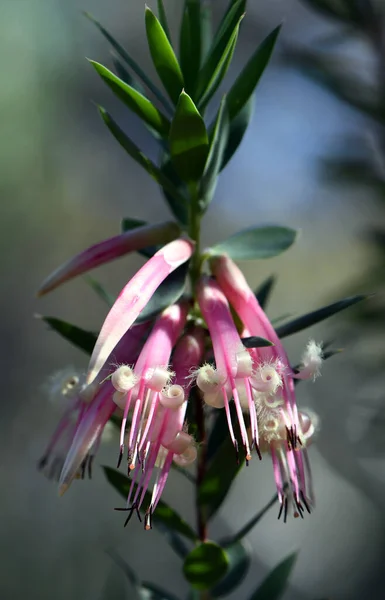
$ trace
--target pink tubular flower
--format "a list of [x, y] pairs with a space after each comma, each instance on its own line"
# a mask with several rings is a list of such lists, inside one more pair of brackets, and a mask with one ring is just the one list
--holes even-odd
[[225, 407], [229, 429], [232, 441], [237, 453], [238, 447], [231, 420], [229, 405], [229, 401], [233, 398], [237, 413], [241, 435], [247, 462], [251, 459], [250, 446], [242, 409], [248, 410], [250, 418], [252, 440], [259, 455], [257, 416], [251, 387], [252, 365], [251, 356], [243, 345], [232, 318], [227, 300], [221, 289], [215, 281], [203, 275], [198, 285], [197, 298], [202, 314], [208, 326], [213, 346], [216, 365], [216, 369], [209, 365], [205, 365], [197, 371], [197, 384], [203, 393], [204, 401], [209, 405], [220, 408]]
[[107, 316], [105, 320], [94, 348], [90, 361], [87, 379], [88, 384], [92, 383], [104, 364], [108, 356], [127, 330], [129, 329], [164, 279], [179, 266], [191, 258], [194, 246], [192, 242], [182, 239], [178, 239], [166, 245], [153, 256], [134, 276], [123, 289]]
[[126, 232], [101, 242], [90, 247], [74, 257], [54, 271], [43, 283], [38, 291], [38, 296], [41, 296], [51, 291], [63, 283], [77, 276], [126, 254], [153, 245], [168, 243], [176, 238], [181, 233], [178, 225], [172, 222], [167, 222], [156, 225], [146, 225]]
[[[114, 370], [116, 362], [125, 361], [135, 361], [139, 353], [143, 336], [149, 331], [150, 323], [144, 323], [134, 327], [124, 336], [107, 363], [105, 368], [93, 386], [84, 389], [81, 378], [75, 375], [69, 375], [60, 381], [60, 387], [59, 392], [62, 398], [69, 401], [66, 409], [39, 463], [39, 468], [43, 470], [49, 478], [59, 478], [65, 462], [70, 469], [63, 482], [62, 493], [67, 489], [70, 482], [75, 478], [83, 478], [87, 469], [90, 477], [92, 462], [98, 448], [103, 430], [106, 423], [116, 408], [111, 399], [114, 390], [110, 390], [110, 395], [106, 383], [102, 383], [102, 379]], [[71, 461], [68, 457], [78, 431], [82, 432], [82, 445], [77, 447], [77, 452], [72, 454]], [[101, 405], [110, 409], [105, 421], [103, 421]], [[90, 422], [88, 436], [85, 435], [85, 427], [86, 419]], [[100, 410], [95, 411], [96, 404]], [[90, 419], [91, 414], [95, 420]]]
[[[151, 334], [144, 347], [134, 368], [122, 367], [113, 375], [112, 382], [116, 388], [115, 401], [124, 411], [121, 435], [120, 463], [124, 448], [124, 440], [127, 439], [129, 470], [133, 470], [133, 478], [124, 510], [129, 512], [126, 525], [135, 510], [138, 514], [154, 472], [155, 481], [150, 502], [145, 515], [145, 529], [151, 529], [151, 517], [161, 497], [173, 461], [180, 466], [186, 466], [194, 461], [197, 454], [192, 437], [187, 433], [184, 424], [187, 402], [187, 378], [191, 364], [198, 364], [203, 354], [203, 331], [199, 328], [195, 328], [181, 338], [176, 346], [172, 363], [175, 373], [167, 369], [173, 347], [185, 324], [188, 307], [184, 304], [169, 306], [158, 319]], [[125, 429], [128, 412], [132, 406], [133, 410], [129, 433], [125, 437]], [[171, 385], [170, 380], [175, 374], [175, 382]]]
[[[302, 360], [303, 368], [298, 374], [293, 372], [283, 346], [274, 329], [240, 270], [231, 259], [226, 256], [213, 258], [211, 264], [212, 270], [221, 288], [244, 324], [244, 335], [260, 336], [269, 340], [275, 345], [267, 347], [249, 349], [253, 362], [253, 374], [251, 378], [251, 384], [254, 389], [253, 396], [258, 418], [258, 426], [262, 449], [268, 449], [271, 453], [276, 484], [281, 505], [280, 516], [283, 511], [286, 520], [289, 501], [293, 506], [294, 516], [303, 516], [304, 506], [309, 513], [312, 500], [310, 485], [306, 485], [305, 470], [309, 470], [305, 447], [314, 433], [314, 428], [310, 419], [305, 413], [298, 413], [295, 396], [294, 377], [302, 378], [315, 376], [318, 372], [321, 359], [321, 349], [314, 342], [310, 342]], [[261, 389], [261, 384], [265, 386], [265, 390]]]

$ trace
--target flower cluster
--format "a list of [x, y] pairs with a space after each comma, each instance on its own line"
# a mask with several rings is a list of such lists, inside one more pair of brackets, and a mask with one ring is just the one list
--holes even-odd
[[[59, 493], [65, 492], [73, 480], [89, 472], [105, 426], [114, 414], [121, 416], [121, 426], [118, 467], [124, 459], [131, 482], [126, 504], [127, 520], [141, 509], [151, 481], [154, 487], [145, 507], [145, 528], [150, 530], [152, 515], [161, 497], [172, 463], [185, 468], [197, 459], [197, 446], [186, 422], [186, 411], [191, 389], [196, 385], [202, 398], [195, 394], [189, 402], [202, 402], [215, 409], [224, 409], [237, 461], [241, 451], [248, 465], [254, 449], [261, 460], [263, 452], [270, 453], [280, 505], [285, 521], [290, 506], [295, 516], [303, 516], [304, 510], [310, 511], [313, 500], [307, 448], [316, 428], [316, 419], [309, 413], [298, 411], [295, 395], [295, 379], [315, 378], [319, 373], [322, 356], [321, 347], [310, 341], [299, 369], [292, 368], [279, 338], [240, 270], [227, 255], [216, 256], [210, 260], [210, 275], [201, 275], [194, 290], [197, 304], [190, 298], [182, 299], [163, 310], [154, 322], [134, 323], [162, 281], [176, 268], [191, 258], [195, 246], [188, 240], [180, 238], [169, 243], [154, 255], [125, 286], [107, 316], [94, 347], [85, 382], [78, 379], [63, 382], [63, 393], [69, 400], [68, 408], [59, 424], [40, 464], [51, 477], [59, 474]], [[73, 268], [80, 263], [74, 260], [59, 274], [64, 281], [79, 272]], [[265, 342], [264, 346], [247, 348], [242, 340], [253, 335]], [[235, 324], [232, 311], [237, 314], [242, 330]], [[92, 248], [87, 259], [93, 265]], [[236, 424], [233, 420], [232, 402], [235, 408]], [[119, 252], [119, 240], [113, 242]], [[127, 243], [127, 235], [121, 240]]]

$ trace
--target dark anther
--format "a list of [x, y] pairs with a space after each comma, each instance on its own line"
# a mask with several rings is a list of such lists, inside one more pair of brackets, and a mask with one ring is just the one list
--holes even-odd
[[87, 456], [83, 461], [80, 466], [80, 473], [81, 479], [84, 479], [85, 475], [87, 460]]
[[285, 497], [284, 504], [284, 523], [288, 522], [287, 521], [288, 505], [288, 501], [287, 497]]
[[88, 475], [89, 479], [92, 479], [92, 468], [94, 457], [94, 455], [90, 455], [88, 461]]
[[255, 449], [257, 454], [259, 458], [259, 460], [262, 460], [262, 454], [261, 454], [259, 446], [256, 440], [254, 441], [255, 447]]
[[147, 511], [146, 511], [145, 515], [144, 526], [145, 530], [149, 530], [152, 529], [152, 507], [151, 505]]
[[48, 458], [47, 456], [43, 456], [38, 462], [37, 468], [39, 469], [37, 470], [43, 470], [45, 466], [46, 466], [48, 462]]
[[238, 444], [237, 440], [234, 440], [234, 447], [236, 455], [236, 460], [238, 466], [239, 464], [239, 451]]
[[127, 512], [129, 513], [127, 518], [124, 524], [124, 527], [126, 527], [128, 523], [131, 519], [135, 511], [137, 515], [140, 522], [142, 522], [142, 521], [137, 503], [134, 503], [131, 507], [127, 508], [115, 508], [114, 510], [118, 511]]
[[301, 499], [306, 509], [309, 514], [311, 513], [311, 510], [306, 498], [302, 490], [300, 492]]
[[122, 461], [124, 450], [124, 446], [120, 446], [119, 456], [118, 458], [117, 467], [115, 468], [119, 469], [120, 466]]
[[283, 508], [283, 502], [281, 502], [279, 511], [278, 516], [278, 520], [279, 520], [282, 514]]

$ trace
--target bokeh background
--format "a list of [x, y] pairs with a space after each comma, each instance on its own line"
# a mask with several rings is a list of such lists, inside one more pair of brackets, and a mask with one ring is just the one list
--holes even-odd
[[[34, 293], [42, 279], [60, 263], [88, 245], [118, 232], [121, 215], [157, 221], [168, 215], [156, 185], [125, 154], [100, 122], [92, 100], [104, 104], [148, 154], [155, 157], [155, 147], [136, 119], [131, 118], [87, 64], [85, 56], [112, 66], [108, 46], [80, 11], [89, 10], [118, 37], [152, 75], [145, 39], [142, 0], [1, 0], [0, 43], [2, 70], [0, 93], [1, 286], [0, 305], [0, 348], [2, 395], [0, 427], [0, 595], [1, 599], [82, 600], [116, 598], [127, 583], [105, 551], [114, 547], [142, 577], [164, 585], [183, 598], [187, 593], [179, 561], [155, 530], [146, 535], [136, 521], [123, 530], [121, 518], [111, 509], [121, 501], [106, 483], [99, 465], [116, 462], [116, 444], [106, 442], [97, 458], [93, 481], [75, 485], [60, 501], [55, 486], [36, 472], [36, 465], [61, 409], [49, 401], [44, 385], [51, 374], [69, 365], [85, 370], [87, 358], [34, 318], [35, 313], [55, 315], [96, 331], [107, 309], [80, 278], [38, 301]], [[313, 50], [320, 39], [324, 45], [341, 44], [347, 63], [375, 88], [378, 74], [376, 53], [362, 36], [345, 41], [343, 25], [322, 18], [297, 0], [250, 0], [229, 82], [261, 39], [283, 19], [285, 24], [274, 58], [257, 90], [254, 119], [241, 147], [222, 176], [204, 225], [204, 243], [216, 242], [249, 223], [282, 223], [302, 229], [298, 244], [279, 259], [242, 264], [252, 286], [273, 272], [279, 278], [269, 310], [270, 317], [306, 312], [364, 287], [370, 292], [380, 291], [384, 270], [365, 233], [384, 222], [384, 211], [372, 180], [350, 183], [320, 176], [320, 158], [345, 152], [347, 143], [356, 152], [376, 139], [381, 125], [345, 103], [307, 77], [290, 58], [294, 46]], [[303, 521], [277, 522], [274, 509], [249, 536], [253, 551], [253, 566], [240, 591], [228, 598], [243, 600], [272, 567], [295, 548], [301, 551], [285, 600], [383, 598], [385, 456], [384, 353], [383, 321], [338, 317], [286, 341], [290, 357], [296, 362], [310, 334], [318, 340], [334, 339], [346, 352], [326, 362], [322, 377], [315, 384], [305, 383], [299, 387], [299, 405], [312, 407], [320, 416], [321, 426], [317, 446], [310, 449], [317, 500], [316, 511]], [[272, 472], [268, 459], [242, 472], [212, 527], [212, 538], [235, 531], [275, 493]], [[94, 273], [112, 292], [118, 292], [142, 260], [128, 256]], [[166, 489], [165, 498], [188, 519], [193, 519], [193, 501], [184, 481], [173, 475]], [[182, 0], [164, 0], [174, 28], [179, 18]], [[223, 0], [211, 0], [216, 16], [228, 4]], [[374, 301], [381, 317], [381, 290]], [[376, 276], [366, 281], [375, 261]]]

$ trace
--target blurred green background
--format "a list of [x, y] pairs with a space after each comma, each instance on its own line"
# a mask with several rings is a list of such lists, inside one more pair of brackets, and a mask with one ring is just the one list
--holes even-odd
[[[136, 521], [123, 530], [121, 518], [111, 509], [121, 502], [106, 483], [97, 465], [116, 462], [116, 443], [105, 444], [97, 458], [93, 482], [78, 483], [59, 501], [55, 486], [36, 472], [36, 464], [61, 410], [47, 399], [43, 386], [51, 374], [69, 365], [85, 370], [87, 358], [33, 318], [35, 313], [54, 315], [96, 330], [105, 316], [105, 307], [80, 278], [38, 301], [34, 293], [43, 278], [60, 263], [92, 243], [117, 233], [121, 215], [158, 221], [169, 215], [156, 186], [125, 154], [101, 124], [92, 100], [108, 107], [110, 111], [149, 155], [156, 156], [150, 138], [110, 93], [83, 58], [89, 57], [112, 66], [108, 46], [80, 11], [89, 10], [119, 38], [153, 76], [145, 41], [142, 0], [66, 0], [1, 0], [0, 47], [2, 59], [0, 163], [1, 214], [1, 320], [2, 410], [0, 422], [1, 524], [0, 549], [0, 598], [92, 600], [102, 598], [107, 579], [111, 598], [116, 598], [125, 578], [105, 552], [114, 547], [144, 578], [165, 584], [176, 593], [186, 593], [180, 563], [155, 530], [146, 534]], [[242, 264], [252, 286], [273, 272], [279, 277], [269, 312], [270, 317], [306, 312], [358, 289], [373, 265], [374, 255], [361, 232], [384, 223], [384, 211], [371, 185], [334, 185], [331, 179], [319, 177], [319, 157], [338, 152], [348, 138], [356, 140], [380, 127], [308, 79], [289, 59], [289, 49], [299, 45], [313, 49], [316, 36], [341, 36], [338, 24], [319, 17], [298, 0], [250, 0], [229, 81], [262, 38], [283, 19], [285, 23], [276, 54], [257, 91], [254, 119], [241, 147], [222, 176], [204, 225], [204, 243], [215, 242], [249, 223], [282, 223], [302, 229], [298, 245], [279, 259]], [[312, 407], [322, 418], [318, 444], [311, 451], [317, 503], [316, 511], [304, 521], [278, 522], [274, 509], [249, 537], [253, 547], [253, 567], [240, 591], [228, 598], [241, 600], [291, 549], [301, 550], [286, 599], [383, 597], [383, 575], [385, 465], [384, 344], [383, 325], [337, 317], [287, 341], [288, 354], [296, 363], [310, 334], [319, 341], [332, 338], [347, 351], [325, 363], [322, 379], [299, 386], [299, 405]], [[269, 458], [242, 471], [223, 510], [212, 525], [212, 537], [235, 531], [270, 498], [275, 489]], [[143, 259], [128, 256], [94, 273], [111, 291], [118, 292]], [[164, 497], [188, 518], [193, 519], [193, 500], [176, 474], [169, 482]], [[367, 78], [377, 78], [365, 40], [350, 42], [343, 49]], [[175, 31], [180, 16], [181, 0], [164, 0]], [[380, 266], [376, 277], [367, 283], [369, 292], [378, 290], [384, 271]], [[216, 18], [228, 3], [224, 0], [211, 0]]]

